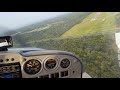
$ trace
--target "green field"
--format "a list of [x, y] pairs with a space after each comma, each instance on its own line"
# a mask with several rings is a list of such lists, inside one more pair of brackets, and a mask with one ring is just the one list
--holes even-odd
[[108, 32], [106, 33], [112, 32], [116, 32], [116, 15], [120, 13], [116, 12], [113, 12], [115, 13], [109, 12], [101, 12], [103, 13], [99, 12], [95, 12], [91, 14], [84, 19], [83, 22], [78, 24], [73, 27], [68, 31], [63, 34], [62, 37], [71, 37], [75, 36], [84, 35], [92, 33], [101, 32]]

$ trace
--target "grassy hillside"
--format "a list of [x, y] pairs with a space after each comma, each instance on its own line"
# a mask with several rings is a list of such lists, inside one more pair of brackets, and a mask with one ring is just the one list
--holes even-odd
[[101, 32], [116, 32], [117, 26], [116, 28], [116, 24], [118, 21], [117, 22], [116, 18], [119, 13], [117, 12], [95, 12], [91, 14], [84, 19], [83, 22], [78, 24], [73, 27], [68, 31], [61, 36], [64, 37], [69, 37], [82, 35], [86, 35], [91, 33], [92, 35], [92, 33]]

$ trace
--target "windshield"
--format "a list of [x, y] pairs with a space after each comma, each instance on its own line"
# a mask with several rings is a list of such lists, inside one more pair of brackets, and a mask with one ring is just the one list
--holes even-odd
[[[13, 40], [13, 48], [35, 47], [39, 48], [57, 50], [62, 50], [71, 52], [77, 55], [81, 59], [85, 70], [91, 77], [96, 78], [119, 78], [120, 76], [120, 32], [119, 34], [120, 28], [120, 12], [0, 12], [0, 35], [3, 36], [12, 36]], [[0, 47], [9, 44], [5, 41], [0, 44]]]

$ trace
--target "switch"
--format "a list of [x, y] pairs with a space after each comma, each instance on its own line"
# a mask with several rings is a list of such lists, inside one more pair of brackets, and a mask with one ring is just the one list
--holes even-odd
[[68, 71], [64, 71], [62, 72], [61, 73], [61, 77], [68, 76]]
[[59, 73], [53, 73], [55, 74], [51, 74], [51, 78], [59, 78]]
[[45, 76], [40, 76], [40, 78], [49, 78], [49, 75], [43, 75]]

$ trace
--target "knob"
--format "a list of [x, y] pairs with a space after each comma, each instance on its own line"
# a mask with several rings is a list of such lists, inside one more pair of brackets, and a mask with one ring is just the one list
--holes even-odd
[[6, 61], [9, 61], [9, 59], [6, 59]]
[[3, 62], [3, 59], [0, 59], [0, 62]]
[[12, 58], [11, 61], [14, 61], [14, 58]]

